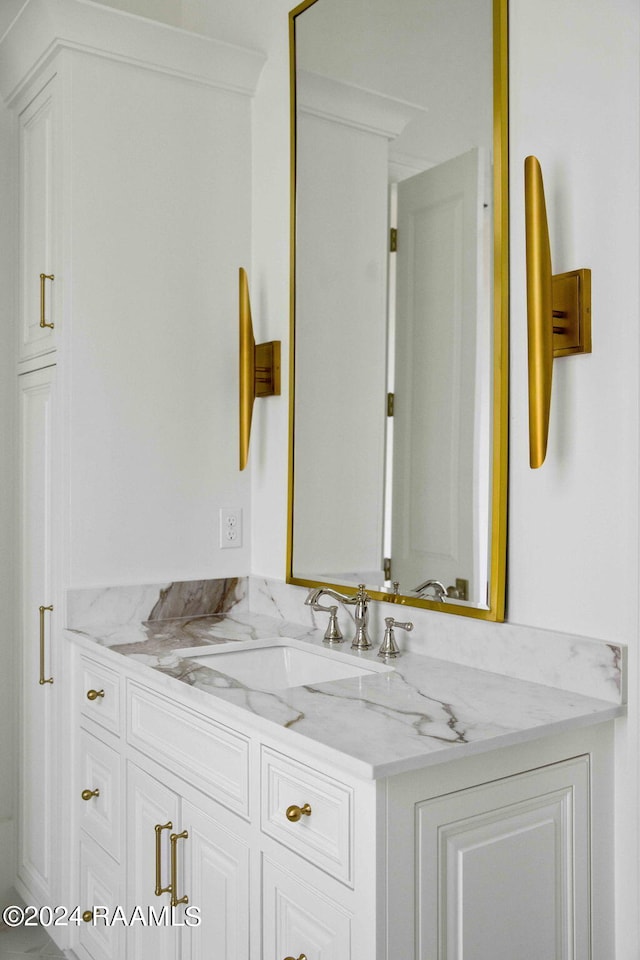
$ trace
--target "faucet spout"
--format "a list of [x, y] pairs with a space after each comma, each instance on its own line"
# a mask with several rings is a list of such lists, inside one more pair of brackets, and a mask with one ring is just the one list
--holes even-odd
[[435, 579], [428, 579], [423, 582], [414, 588], [414, 592], [422, 596], [425, 591], [429, 588], [432, 588], [434, 592], [434, 599], [439, 602], [446, 602], [447, 596], [447, 590], [443, 583]]
[[315, 607], [321, 597], [326, 595], [343, 603], [353, 605], [356, 601], [355, 596], [351, 596], [340, 593], [330, 588], [317, 588], [311, 590], [305, 600], [305, 605], [310, 605]]

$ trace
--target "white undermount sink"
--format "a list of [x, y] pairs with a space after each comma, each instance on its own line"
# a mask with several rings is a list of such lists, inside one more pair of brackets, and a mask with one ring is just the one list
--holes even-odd
[[304, 642], [283, 638], [227, 644], [213, 649], [202, 646], [179, 651], [179, 655], [237, 681], [248, 688], [271, 692], [342, 679], [363, 677], [392, 671], [392, 667], [370, 661], [357, 661], [354, 656], [346, 655], [334, 650], [315, 648]]

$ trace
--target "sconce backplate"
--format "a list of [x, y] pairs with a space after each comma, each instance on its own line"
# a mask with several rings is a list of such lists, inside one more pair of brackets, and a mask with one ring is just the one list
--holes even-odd
[[255, 396], [260, 397], [280, 395], [281, 391], [281, 341], [270, 341], [255, 345]]
[[587, 269], [580, 269], [552, 276], [552, 294], [554, 334], [553, 339], [553, 357], [559, 357], [592, 352], [591, 332], [591, 271]]

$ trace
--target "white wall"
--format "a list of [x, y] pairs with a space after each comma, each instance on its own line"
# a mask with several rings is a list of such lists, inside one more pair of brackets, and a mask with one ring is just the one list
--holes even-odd
[[[638, 5], [632, 0], [611, 4], [603, 0], [510, 0], [511, 320], [510, 507], [507, 616], [510, 621], [629, 644], [630, 654], [630, 720], [619, 724], [617, 785], [619, 834], [617, 848], [618, 960], [637, 960], [638, 930], [637, 826], [638, 684], [638, 229]], [[528, 430], [522, 162], [527, 153], [535, 153], [543, 163], [555, 272], [586, 266], [593, 270], [593, 355], [556, 362], [551, 431], [547, 464], [534, 474], [528, 467]], [[268, 60], [254, 106], [254, 268], [271, 317], [277, 317], [286, 350], [289, 150], [288, 116], [287, 1], [271, 0], [272, 17], [281, 29], [270, 37]], [[271, 408], [257, 425], [262, 449], [252, 477], [253, 573], [283, 579], [285, 570], [287, 424], [285, 412]]]
[[[638, 8], [634, 0], [625, 0], [613, 6], [598, 0], [529, 3], [511, 0], [511, 326], [512, 338], [509, 620], [635, 643], [637, 628], [637, 518], [638, 182]], [[547, 463], [536, 473], [528, 468], [526, 421], [526, 379], [517, 373], [526, 371], [526, 337], [522, 160], [529, 152], [539, 156], [545, 177], [554, 272], [590, 266], [593, 286], [593, 354], [555, 362], [551, 428]]]
[[13, 665], [16, 657], [13, 601], [15, 593], [14, 559], [15, 512], [13, 508], [14, 476], [13, 472], [15, 389], [15, 374], [11, 346], [14, 340], [14, 293], [15, 245], [13, 232], [15, 211], [14, 159], [10, 146], [12, 142], [12, 119], [5, 105], [0, 101], [0, 342], [3, 346], [0, 350], [0, 610], [2, 629], [0, 636], [0, 654], [3, 666], [0, 672], [0, 770], [4, 773], [0, 778], [0, 907], [8, 903], [14, 872], [13, 837], [14, 795], [17, 771], [14, 750], [15, 738]]
[[[611, 5], [601, 0], [537, 0], [511, 0], [511, 403], [508, 620], [629, 644], [629, 719], [619, 724], [617, 743], [617, 858], [618, 960], [636, 960], [638, 944], [638, 714], [638, 217], [639, 213], [638, 98], [638, 4], [630, 0]], [[545, 177], [554, 272], [589, 266], [593, 285], [593, 355], [555, 362], [548, 460], [538, 472], [527, 468], [526, 339], [522, 160], [529, 152], [539, 156]]]

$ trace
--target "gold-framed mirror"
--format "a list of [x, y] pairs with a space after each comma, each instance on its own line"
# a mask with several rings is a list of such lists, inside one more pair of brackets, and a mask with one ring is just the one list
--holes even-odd
[[364, 582], [371, 597], [489, 620], [504, 619], [506, 559], [508, 380], [508, 64], [506, 0], [306, 0], [290, 12], [291, 102], [291, 309], [289, 499], [287, 582], [312, 587], [327, 585], [348, 592]]

